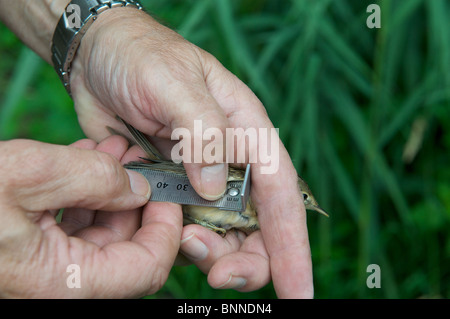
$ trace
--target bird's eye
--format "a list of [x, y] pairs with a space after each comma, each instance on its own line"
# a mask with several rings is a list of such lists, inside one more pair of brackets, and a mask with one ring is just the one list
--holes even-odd
[[308, 198], [308, 195], [305, 193], [303, 193], [303, 198], [305, 202]]

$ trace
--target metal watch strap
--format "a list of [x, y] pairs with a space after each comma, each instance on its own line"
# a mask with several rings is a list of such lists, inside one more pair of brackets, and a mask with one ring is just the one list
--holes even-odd
[[[70, 67], [82, 38], [90, 26], [96, 19], [98, 15], [108, 9], [120, 7], [133, 7], [142, 11], [142, 6], [135, 0], [120, 1], [106, 0], [72, 0], [67, 6], [58, 23], [54, 33], [51, 50], [54, 67], [70, 96], [71, 93], [70, 86]], [[74, 20], [72, 14], [76, 14], [79, 13], [75, 18], [79, 22], [76, 26], [71, 23], [70, 19]], [[68, 11], [69, 8], [74, 8], [74, 6], [80, 10], [73, 10]]]

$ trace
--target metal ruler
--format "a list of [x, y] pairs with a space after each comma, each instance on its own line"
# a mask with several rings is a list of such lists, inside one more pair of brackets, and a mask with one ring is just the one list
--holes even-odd
[[244, 212], [246, 208], [250, 193], [250, 163], [246, 168], [245, 176], [243, 181], [233, 181], [227, 182], [227, 189], [223, 197], [214, 201], [208, 201], [197, 194], [189, 181], [187, 176], [183, 176], [175, 173], [166, 171], [153, 169], [150, 167], [140, 167], [128, 168], [140, 173], [147, 179], [151, 187], [151, 196], [150, 201], [169, 202], [186, 205], [213, 207], [224, 210]]

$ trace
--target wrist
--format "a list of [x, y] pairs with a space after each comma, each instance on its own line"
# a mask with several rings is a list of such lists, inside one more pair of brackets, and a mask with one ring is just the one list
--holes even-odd
[[74, 61], [78, 60], [78, 57], [82, 56], [84, 58], [90, 56], [92, 48], [101, 48], [106, 54], [109, 50], [122, 49], [120, 41], [124, 41], [123, 45], [132, 43], [135, 39], [140, 38], [145, 31], [142, 29], [148, 29], [143, 19], [152, 18], [144, 12], [133, 8], [122, 7], [112, 10], [108, 10], [99, 15], [96, 20], [85, 33], [75, 56]]
[[70, 0], [35, 0], [31, 1], [23, 0], [0, 0], [0, 18], [16, 35], [23, 42], [49, 63], [51, 63], [51, 54], [50, 50], [53, 33], [59, 19]]
[[67, 8], [67, 11], [64, 11], [57, 25], [53, 36], [51, 49], [53, 64], [65, 87], [69, 94], [71, 94], [70, 85], [70, 71], [72, 62], [74, 59], [80, 44], [85, 34], [90, 28], [93, 23], [103, 14], [111, 9], [119, 10], [124, 7], [128, 7], [141, 10], [141, 5], [135, 0], [72, 0]]
[[[140, 45], [143, 39], [154, 34], [154, 38], [161, 34], [158, 30], [162, 26], [149, 15], [142, 11], [131, 8], [122, 7], [112, 10], [108, 10], [98, 16], [98, 18], [87, 31], [83, 38], [72, 63], [70, 81], [72, 92], [77, 90], [78, 85], [82, 84], [97, 98], [110, 96], [109, 89], [113, 86], [112, 83], [116, 79], [126, 75], [117, 73], [121, 65], [125, 65], [124, 70], [129, 71], [129, 74], [134, 74], [134, 67], [141, 64], [139, 57], [144, 59], [145, 53], [148, 53], [149, 47]], [[110, 75], [114, 73], [114, 77]]]

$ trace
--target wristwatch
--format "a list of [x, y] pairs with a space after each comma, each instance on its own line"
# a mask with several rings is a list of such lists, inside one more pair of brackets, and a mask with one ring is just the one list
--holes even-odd
[[136, 1], [132, 0], [123, 1], [103, 0], [72, 0], [67, 6], [56, 27], [53, 37], [51, 50], [54, 67], [70, 96], [71, 95], [70, 84], [70, 67], [82, 38], [92, 23], [96, 20], [97, 16], [108, 9], [120, 7], [133, 7], [140, 10], [143, 10], [142, 6]]

